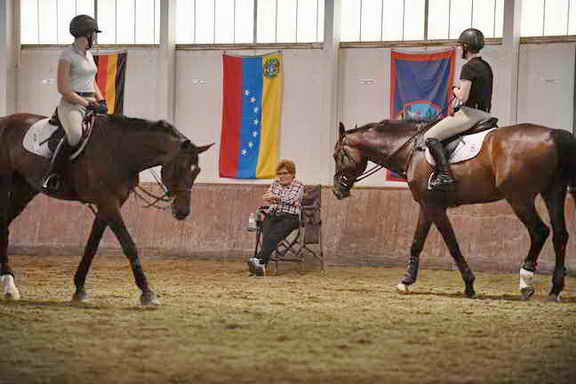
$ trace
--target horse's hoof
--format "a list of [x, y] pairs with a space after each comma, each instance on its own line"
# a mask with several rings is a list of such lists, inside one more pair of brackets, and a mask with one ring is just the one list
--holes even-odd
[[560, 296], [559, 294], [550, 294], [547, 298], [546, 302], [547, 301], [550, 302], [559, 302], [561, 301]]
[[409, 286], [403, 283], [398, 283], [396, 287], [397, 292], [403, 294], [408, 294], [410, 293]]
[[20, 300], [20, 295], [18, 291], [17, 290], [13, 292], [6, 292], [4, 296], [7, 301], [16, 301]]
[[464, 293], [467, 298], [474, 298], [476, 295], [475, 291], [472, 289], [467, 289], [466, 288], [465, 293]]
[[0, 279], [3, 285], [3, 290], [4, 298], [9, 301], [16, 301], [20, 299], [20, 295], [19, 291], [14, 282], [14, 277], [8, 274], [7, 275], [3, 275]]
[[531, 297], [535, 292], [534, 288], [530, 287], [525, 287], [521, 289], [521, 292], [522, 300], [526, 301], [530, 299]]
[[76, 292], [73, 296], [72, 298], [72, 302], [77, 303], [82, 303], [87, 302], [88, 298], [88, 296], [86, 292], [79, 292], [81, 293]]
[[140, 301], [141, 305], [146, 306], [150, 305], [152, 306], [156, 306], [160, 305], [160, 301], [154, 293], [150, 292], [151, 293], [146, 293], [141, 295]]

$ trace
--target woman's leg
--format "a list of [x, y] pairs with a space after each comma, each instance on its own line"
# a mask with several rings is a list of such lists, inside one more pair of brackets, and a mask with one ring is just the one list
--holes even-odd
[[82, 135], [82, 122], [86, 112], [85, 108], [79, 104], [73, 104], [66, 101], [62, 100], [58, 108], [58, 114], [63, 127], [66, 133], [69, 146], [75, 146], [80, 142]]
[[463, 132], [467, 130], [480, 121], [490, 117], [489, 113], [474, 109], [465, 107], [461, 107], [461, 109], [452, 116], [449, 116], [439, 122], [424, 134], [425, 143], [436, 163], [436, 171], [429, 184], [429, 189], [434, 190], [441, 190], [448, 191], [454, 188], [455, 182], [449, 166], [449, 161], [444, 147], [441, 141]]
[[491, 115], [483, 111], [466, 107], [461, 107], [454, 115], [446, 117], [435, 125], [424, 134], [424, 139], [434, 138], [441, 141], [463, 132], [469, 129], [477, 123], [491, 117]]
[[277, 247], [280, 242], [284, 239], [294, 230], [298, 227], [298, 217], [294, 215], [285, 215], [277, 216], [271, 215], [264, 221], [262, 249], [257, 257], [262, 263], [267, 264], [271, 255]]

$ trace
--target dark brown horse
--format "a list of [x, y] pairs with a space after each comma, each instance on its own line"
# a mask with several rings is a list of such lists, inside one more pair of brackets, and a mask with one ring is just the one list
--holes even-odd
[[[164, 121], [152, 121], [116, 116], [97, 116], [90, 140], [81, 155], [70, 163], [64, 173], [64, 186], [52, 197], [92, 204], [96, 207], [95, 217], [85, 251], [74, 278], [76, 290], [73, 296], [73, 301], [84, 301], [87, 297], [84, 286], [87, 274], [105, 229], [109, 227], [118, 239], [130, 263], [136, 284], [142, 292], [140, 300], [143, 305], [158, 304], [158, 299], [149, 287], [139, 259], [137, 249], [124, 223], [120, 210], [132, 190], [138, 183], [139, 172], [155, 166], [161, 166], [161, 178], [170, 199], [174, 217], [180, 221], [190, 214], [190, 195], [193, 184], [200, 171], [198, 164], [198, 156], [212, 145], [197, 147], [170, 124]], [[9, 264], [7, 252], [10, 224], [39, 192], [40, 181], [47, 170], [49, 160], [26, 150], [23, 146], [23, 139], [28, 129], [44, 116], [29, 114], [15, 114], [0, 118], [0, 277], [4, 284], [5, 296], [17, 299], [19, 294], [14, 282], [13, 272]]]
[[341, 122], [338, 142], [333, 150], [336, 167], [333, 190], [338, 200], [347, 197], [354, 182], [365, 172], [368, 160], [406, 176], [413, 198], [420, 206], [419, 219], [410, 252], [410, 258], [406, 274], [396, 288], [401, 292], [408, 292], [408, 286], [416, 282], [419, 264], [419, 257], [432, 223], [436, 226], [443, 238], [464, 280], [466, 296], [473, 298], [475, 277], [462, 255], [447, 213], [447, 208], [465, 204], [487, 203], [505, 199], [528, 230], [531, 241], [530, 249], [520, 269], [520, 287], [523, 299], [527, 299], [535, 292], [532, 283], [538, 257], [550, 231], [537, 212], [535, 206], [535, 199], [539, 194], [543, 198], [550, 216], [556, 261], [550, 294], [551, 299], [557, 300], [564, 287], [566, 245], [568, 238], [565, 221], [564, 208], [567, 186], [573, 184], [576, 173], [576, 139], [568, 132], [530, 124], [523, 124], [499, 128], [487, 134], [479, 154], [475, 158], [451, 165], [457, 183], [456, 190], [451, 192], [433, 192], [428, 190], [427, 183], [433, 169], [425, 159], [425, 152], [420, 151], [419, 138], [428, 126], [415, 122], [385, 120], [347, 131]]

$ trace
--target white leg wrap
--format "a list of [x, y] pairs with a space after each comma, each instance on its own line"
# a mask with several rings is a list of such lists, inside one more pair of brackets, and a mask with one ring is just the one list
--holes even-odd
[[405, 294], [406, 294], [410, 293], [409, 288], [409, 286], [403, 283], [398, 283], [396, 287], [398, 293]]
[[522, 268], [520, 270], [520, 276], [519, 287], [521, 290], [525, 288], [533, 288], [534, 274], [534, 272], [529, 271]]
[[19, 300], [20, 298], [20, 294], [14, 282], [14, 277], [11, 275], [7, 274], [0, 277], [0, 280], [2, 284], [3, 288], [3, 293], [4, 297], [8, 300]]

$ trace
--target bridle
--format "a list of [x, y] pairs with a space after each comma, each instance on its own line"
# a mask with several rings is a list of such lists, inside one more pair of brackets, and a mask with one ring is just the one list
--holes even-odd
[[[409, 144], [414, 142], [414, 144], [409, 154], [406, 164], [409, 164], [416, 149], [416, 138], [420, 136], [424, 132], [434, 124], [430, 124], [425, 124], [417, 130], [417, 132], [395, 149], [388, 155], [387, 154], [384, 161], [387, 165], [381, 165], [377, 164], [362, 173], [358, 176], [353, 178], [350, 178], [343, 174], [340, 174], [339, 183], [347, 189], [351, 189], [354, 184], [376, 173], [382, 169], [387, 168], [400, 175], [401, 177], [406, 178], [406, 169], [397, 169], [389, 165], [391, 160]], [[341, 148], [339, 151], [342, 152], [344, 157], [349, 161], [353, 163], [356, 163], [347, 152]], [[347, 145], [344, 143], [345, 137], [341, 139], [340, 147]]]
[[159, 195], [153, 193], [139, 185], [136, 185], [132, 190], [135, 196], [144, 202], [145, 204], [142, 208], [155, 208], [161, 210], [167, 210], [171, 208], [171, 205], [175, 198], [178, 192], [191, 192], [192, 188], [180, 188], [170, 189], [166, 188], [157, 174], [152, 168], [148, 170], [152, 175], [157, 186], [158, 186], [163, 190], [163, 194]]

